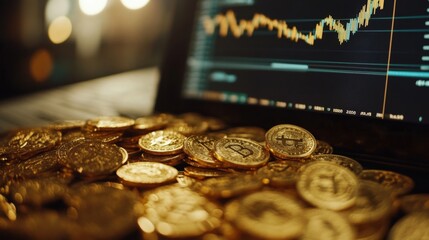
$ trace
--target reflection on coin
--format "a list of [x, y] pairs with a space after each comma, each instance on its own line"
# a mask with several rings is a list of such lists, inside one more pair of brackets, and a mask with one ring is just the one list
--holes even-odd
[[212, 166], [217, 164], [217, 160], [213, 157], [212, 152], [214, 150], [214, 146], [215, 142], [220, 139], [213, 136], [199, 135], [194, 135], [189, 137], [184, 141], [184, 145], [183, 150], [188, 156], [188, 157], [197, 162], [204, 165]]
[[242, 194], [258, 190], [262, 187], [262, 182], [257, 178], [253, 176], [244, 174], [233, 174], [222, 177], [212, 178], [199, 182], [192, 186], [193, 189], [203, 194], [213, 198], [228, 198]]
[[182, 152], [183, 147], [183, 143], [186, 137], [179, 133], [174, 131], [158, 130], [160, 131], [155, 131], [145, 135], [139, 139], [139, 145], [142, 150], [151, 154], [158, 155], [170, 155]]
[[403, 239], [412, 240], [421, 240], [429, 238], [429, 211], [425, 211], [421, 212], [417, 212], [407, 215], [394, 224], [394, 225], [390, 231], [389, 236], [389, 240], [405, 240]]
[[312, 134], [306, 130], [300, 127], [294, 125], [286, 124], [278, 125], [270, 129], [266, 134], [266, 143], [267, 147], [273, 155], [283, 159], [290, 158], [294, 158], [307, 157], [311, 155], [315, 150], [317, 145], [316, 140]]
[[350, 208], [344, 211], [343, 212], [349, 221], [351, 223], [356, 225], [359, 224], [365, 224], [373, 222], [376, 222], [388, 217], [391, 212], [392, 206], [392, 201], [390, 197], [390, 193], [377, 183], [369, 181], [361, 181], [360, 184], [357, 198], [355, 204]]
[[403, 211], [408, 214], [408, 213], [425, 211], [429, 211], [429, 194], [414, 194], [412, 195], [407, 195], [400, 198], [400, 203], [402, 211]]
[[380, 184], [388, 190], [389, 190], [394, 197], [406, 194], [412, 190], [414, 186], [414, 181], [409, 177], [405, 175], [390, 171], [380, 170], [365, 170], [360, 174], [360, 178], [362, 179], [376, 182]]
[[322, 208], [333, 210], [340, 210], [345, 209], [353, 205], [356, 201], [358, 189], [358, 180], [354, 173], [347, 169], [330, 162], [321, 161], [306, 164], [298, 179], [297, 186], [297, 190], [304, 199], [315, 206]]
[[223, 213], [222, 209], [216, 204], [187, 188], [170, 185], [146, 193], [142, 201], [144, 203], [145, 211], [142, 217], [138, 219], [139, 226], [143, 233], [150, 233], [155, 231], [161, 235], [171, 238], [176, 238], [187, 239], [200, 236], [215, 229], [220, 226]]
[[189, 166], [184, 168], [184, 173], [186, 176], [193, 177], [199, 179], [201, 179], [213, 177], [219, 177], [228, 175], [229, 173], [222, 171], [214, 169], [201, 168]]
[[333, 147], [325, 141], [317, 140], [317, 145], [315, 151], [314, 150], [313, 155], [326, 154], [332, 154], [333, 152]]
[[300, 167], [300, 165], [284, 161], [273, 161], [275, 162], [270, 162], [265, 166], [257, 170], [257, 176], [261, 178], [264, 183], [272, 186], [281, 187], [293, 186], [296, 183], [298, 175], [298, 170]]
[[135, 163], [130, 163], [119, 168], [116, 172], [117, 176], [121, 179], [124, 184], [132, 186], [150, 186], [157, 185], [173, 181], [176, 177], [178, 173], [176, 169], [170, 166], [161, 163], [151, 162], [133, 162]]
[[92, 119], [89, 120], [85, 123], [90, 127], [92, 127], [99, 130], [121, 130], [126, 129], [134, 125], [135, 121], [132, 119], [124, 117], [116, 116], [102, 116]]
[[119, 147], [114, 145], [86, 139], [79, 139], [74, 141], [64, 144], [58, 149], [57, 153], [60, 163], [64, 166], [77, 172], [86, 177], [90, 177], [103, 176], [113, 172], [121, 166], [124, 161], [124, 156]]
[[347, 219], [338, 213], [333, 211], [322, 209], [309, 209], [305, 211], [305, 215], [308, 220], [308, 222], [303, 235], [300, 239], [303, 240], [317, 240], [321, 239], [338, 240], [351, 240], [355, 239], [355, 232], [353, 228], [347, 220]]
[[271, 191], [261, 191], [244, 196], [242, 199], [233, 202], [226, 207], [226, 219], [232, 222], [238, 228], [242, 231], [254, 237], [265, 239], [290, 239], [298, 237], [301, 234], [305, 224], [305, 220], [302, 216], [302, 208], [294, 199], [294, 198], [282, 193]]
[[133, 127], [134, 130], [144, 130], [149, 131], [158, 130], [164, 128], [168, 123], [169, 119], [164, 116], [165, 115], [160, 114], [159, 115], [155, 115], [137, 118], [135, 121], [135, 125]]
[[214, 148], [214, 155], [216, 159], [227, 164], [238, 168], [242, 168], [246, 169], [259, 167], [264, 165], [268, 162], [270, 158], [270, 154], [266, 149], [256, 142], [252, 140], [237, 138], [224, 138], [226, 139], [221, 139], [216, 142]]
[[189, 118], [181, 119], [183, 118], [178, 118], [169, 122], [168, 126], [167, 126], [166, 130], [173, 131], [180, 133], [186, 136], [197, 135], [206, 132], [209, 126], [207, 122], [204, 119], [200, 118]]
[[331, 154], [321, 154], [311, 157], [316, 161], [327, 161], [335, 163], [339, 165], [347, 168], [353, 172], [357, 175], [361, 173], [363, 169], [360, 163], [348, 157], [339, 155]]

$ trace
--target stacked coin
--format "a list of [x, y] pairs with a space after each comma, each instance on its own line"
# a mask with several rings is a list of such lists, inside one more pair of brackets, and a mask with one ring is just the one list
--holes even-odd
[[355, 160], [345, 156], [333, 154], [333, 148], [326, 142], [317, 139], [309, 132], [301, 127], [289, 124], [276, 125], [267, 131], [255, 126], [227, 128], [223, 121], [193, 113], [188, 113], [177, 116], [162, 113], [135, 119], [104, 116], [84, 121], [72, 120], [32, 129], [20, 129], [0, 135], [0, 235], [6, 239], [232, 239], [385, 239], [423, 239], [428, 236], [429, 198], [427, 194], [409, 194], [415, 185], [412, 179], [399, 173], [383, 170], [365, 169]]

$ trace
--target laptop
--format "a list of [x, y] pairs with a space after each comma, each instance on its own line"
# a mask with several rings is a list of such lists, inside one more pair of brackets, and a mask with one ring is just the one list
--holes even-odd
[[195, 112], [210, 116], [220, 117], [233, 126], [258, 126], [268, 129], [275, 125], [286, 123], [298, 125], [312, 132], [316, 138], [330, 143], [334, 148], [334, 153], [350, 156], [357, 160], [367, 168], [394, 170], [412, 176], [418, 183], [429, 171], [429, 106], [429, 3], [422, 1], [370, 0], [334, 1], [233, 0], [186, 0], [178, 4], [173, 27], [161, 72], [155, 111], [176, 113]]

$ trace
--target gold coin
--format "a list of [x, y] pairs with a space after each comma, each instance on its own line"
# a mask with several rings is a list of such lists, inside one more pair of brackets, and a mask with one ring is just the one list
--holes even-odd
[[266, 190], [250, 194], [226, 206], [225, 212], [225, 216], [227, 220], [232, 222], [238, 229], [253, 237], [256, 237], [262, 239], [292, 239], [300, 236], [305, 225], [305, 220], [302, 215], [303, 211], [302, 208], [294, 198], [285, 194]]
[[429, 238], [429, 211], [424, 211], [422, 212], [417, 212], [409, 214], [397, 221], [391, 229], [389, 233], [388, 240], [405, 240], [403, 239], [412, 240], [425, 240]]
[[187, 176], [196, 178], [201, 179], [213, 177], [219, 177], [228, 175], [229, 173], [222, 171], [214, 169], [212, 169], [200, 168], [196, 167], [189, 166], [184, 168], [184, 174]]
[[362, 172], [363, 168], [360, 163], [348, 157], [340, 155], [330, 154], [318, 154], [320, 155], [316, 155], [312, 156], [312, 159], [316, 161], [325, 161], [332, 162], [349, 169], [357, 175], [358, 175]]
[[369, 181], [361, 181], [359, 187], [357, 198], [355, 204], [350, 208], [343, 211], [343, 214], [348, 218], [349, 222], [355, 225], [372, 223], [380, 221], [386, 218], [390, 215], [392, 208], [392, 200], [390, 196], [390, 193], [377, 183]]
[[170, 185], [156, 189], [145, 194], [142, 201], [144, 205], [145, 210], [141, 218], [138, 219], [138, 225], [143, 233], [149, 233], [156, 232], [161, 235], [170, 238], [188, 239], [200, 236], [219, 227], [221, 223], [221, 219], [223, 212], [220, 206], [193, 191], [188, 188]]
[[116, 116], [101, 116], [96, 118], [88, 120], [85, 124], [95, 129], [96, 130], [123, 130], [128, 128], [134, 125], [135, 121], [132, 119], [124, 117]]
[[74, 129], [78, 129], [84, 126], [85, 125], [85, 121], [83, 120], [66, 120], [62, 121], [57, 121], [46, 126], [48, 128], [61, 131], [66, 131]]
[[310, 156], [315, 150], [317, 145], [316, 140], [312, 134], [306, 130], [300, 127], [294, 125], [286, 124], [275, 126], [269, 130], [266, 134], [266, 145], [273, 155], [283, 159], [292, 158], [304, 158]]
[[193, 189], [203, 194], [213, 198], [228, 198], [240, 195], [246, 193], [258, 190], [262, 187], [262, 182], [257, 178], [253, 176], [245, 174], [232, 174], [226, 176], [208, 179], [197, 183], [192, 186]]
[[45, 152], [35, 156], [23, 162], [18, 163], [15, 167], [17, 171], [19, 176], [26, 178], [36, 177], [43, 173], [57, 170], [60, 166], [58, 161], [57, 154], [56, 150], [50, 150], [52, 151]]
[[414, 181], [409, 177], [405, 175], [390, 171], [380, 170], [363, 170], [359, 177], [362, 179], [376, 182], [378, 183], [391, 192], [391, 194], [395, 197], [409, 193], [414, 187]]
[[182, 153], [170, 155], [155, 155], [147, 153], [142, 153], [140, 159], [137, 159], [138, 163], [139, 161], [148, 162], [156, 162], [165, 164], [171, 166], [175, 166], [181, 163], [184, 158], [186, 158], [186, 154]]
[[257, 176], [262, 179], [264, 184], [268, 184], [275, 187], [283, 187], [294, 186], [297, 180], [298, 176], [298, 171], [301, 166], [293, 163], [289, 163], [284, 161], [275, 161], [271, 162], [257, 170]]
[[97, 141], [85, 139], [80, 139], [63, 144], [58, 150], [57, 153], [60, 164], [79, 173], [80, 174], [85, 177], [94, 177], [103, 176], [112, 173], [121, 166], [124, 161], [126, 161], [123, 151], [118, 147], [116, 145], [104, 143]]
[[5, 154], [13, 158], [27, 159], [38, 154], [39, 153], [50, 150], [59, 144], [61, 140], [61, 133], [58, 131], [47, 129], [43, 129], [31, 129], [19, 130], [13, 133], [9, 136], [7, 146], [7, 150]]
[[216, 141], [214, 148], [214, 155], [216, 159], [222, 162], [235, 167], [247, 169], [260, 167], [266, 164], [270, 160], [270, 155], [268, 151], [262, 146], [256, 142], [252, 140], [237, 138], [227, 138]]
[[400, 198], [400, 204], [402, 211], [408, 214], [413, 212], [428, 211], [429, 211], [429, 194], [414, 194], [410, 195], [407, 195]]
[[151, 186], [158, 185], [174, 181], [178, 174], [178, 172], [175, 168], [161, 163], [151, 162], [133, 162], [135, 163], [130, 163], [119, 168], [116, 172], [117, 175], [125, 185], [136, 186]]
[[330, 210], [322, 209], [309, 209], [304, 211], [304, 214], [308, 220], [303, 236], [299, 239], [304, 240], [317, 240], [321, 239], [338, 240], [355, 240], [355, 232], [353, 228], [347, 220], [340, 214], [336, 212]]
[[213, 136], [203, 135], [192, 135], [194, 136], [187, 137], [184, 143], [183, 151], [187, 154], [189, 158], [203, 165], [208, 166], [215, 166], [219, 165], [218, 161], [213, 157], [212, 153], [214, 149], [215, 142], [220, 139]]
[[162, 114], [158, 114], [160, 115], [155, 115], [144, 117], [137, 118], [135, 121], [135, 125], [133, 127], [134, 130], [141, 130], [150, 131], [159, 130], [163, 128], [168, 124], [169, 120], [170, 119], [166, 117]]
[[233, 138], [243, 138], [248, 139], [261, 143], [265, 142], [265, 136], [266, 132], [264, 129], [257, 127], [250, 126], [246, 127], [239, 127], [231, 128], [226, 131], [227, 136]]
[[167, 130], [178, 132], [186, 136], [196, 135], [201, 134], [207, 131], [209, 126], [207, 122], [203, 119], [198, 117], [193, 118], [189, 117], [185, 118], [178, 118], [171, 121], [169, 123], [166, 129]]
[[318, 140], [316, 140], [317, 144], [315, 151], [314, 150], [313, 155], [326, 154], [332, 154], [333, 152], [333, 147], [328, 143], [324, 141]]
[[139, 145], [142, 150], [148, 153], [156, 155], [171, 155], [176, 154], [182, 152], [183, 148], [183, 143], [186, 138], [185, 136], [177, 132], [164, 130], [158, 130], [160, 131], [155, 131], [145, 135], [139, 139]]
[[356, 175], [349, 170], [334, 163], [323, 161], [308, 163], [303, 169], [298, 179], [297, 185], [297, 189], [303, 199], [304, 199], [313, 205], [322, 208], [332, 210], [342, 210], [352, 206], [356, 201], [359, 183]]

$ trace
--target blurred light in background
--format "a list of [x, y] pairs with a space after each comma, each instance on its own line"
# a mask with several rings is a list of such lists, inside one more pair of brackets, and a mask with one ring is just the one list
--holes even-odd
[[106, 6], [107, 4], [107, 0], [79, 0], [79, 6], [81, 10], [84, 14], [92, 16], [92, 15], [96, 15], [102, 12]]
[[69, 14], [70, 10], [70, 1], [68, 0], [49, 0], [46, 5], [45, 11], [45, 15], [46, 23], [50, 23], [57, 18], [61, 16], [66, 16]]
[[53, 68], [53, 60], [51, 54], [45, 49], [40, 49], [35, 52], [31, 57], [30, 62], [30, 73], [32, 77], [35, 82], [43, 82], [47, 80], [50, 76], [52, 72]]
[[55, 44], [59, 44], [65, 42], [70, 36], [72, 32], [72, 24], [69, 18], [65, 17], [66, 16], [61, 16], [52, 21], [50, 25], [49, 24], [48, 35], [50, 40]]
[[136, 10], [142, 8], [148, 4], [149, 2], [149, 0], [121, 0], [122, 4], [127, 8], [131, 10]]

